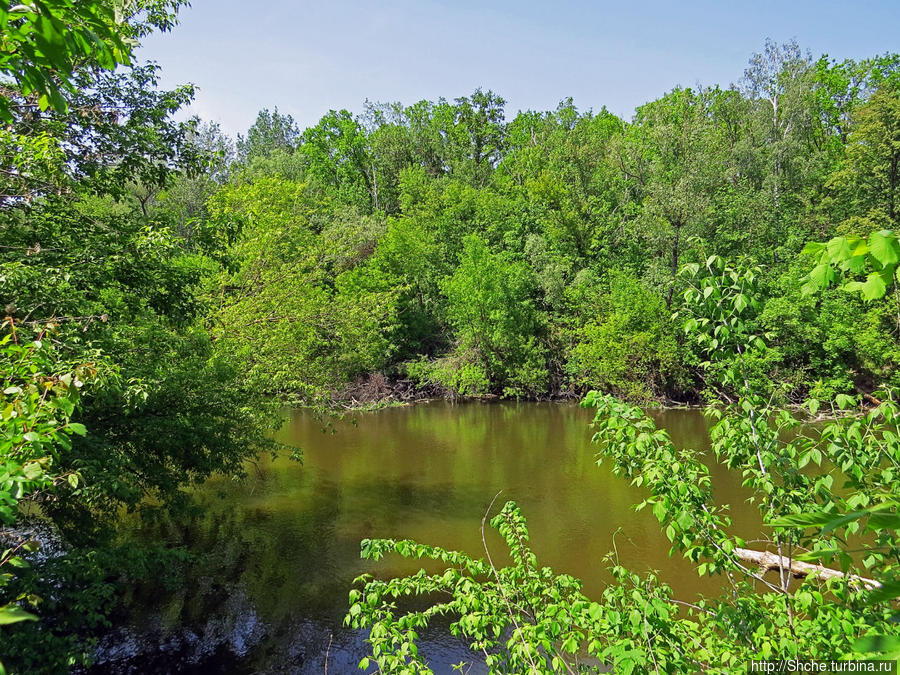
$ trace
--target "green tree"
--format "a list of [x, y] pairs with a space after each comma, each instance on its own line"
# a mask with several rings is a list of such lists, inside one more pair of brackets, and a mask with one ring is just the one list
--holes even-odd
[[844, 164], [831, 178], [831, 186], [841, 193], [841, 211], [845, 218], [845, 226], [858, 234], [867, 234], [878, 229], [894, 229], [900, 227], [900, 85], [887, 83], [878, 88], [867, 102], [854, 111], [852, 131], [849, 136]]
[[710, 206], [709, 194], [722, 182], [719, 153], [722, 148], [715, 137], [716, 128], [710, 123], [708, 112], [708, 91], [696, 93], [688, 89], [676, 89], [661, 99], [638, 108], [634, 123], [629, 127], [616, 150], [620, 167], [642, 207], [641, 222], [647, 233], [643, 237], [649, 238], [668, 261], [668, 279], [665, 294], [667, 306], [671, 306], [676, 286], [676, 278], [682, 259], [686, 229], [702, 220]]
[[522, 113], [509, 124], [507, 142], [509, 149], [497, 173], [511, 182], [531, 204], [540, 205], [541, 232], [556, 254], [570, 259], [574, 268], [593, 264], [611, 263], [612, 249], [628, 246], [627, 238], [622, 236], [621, 227], [626, 217], [626, 193], [619, 168], [608, 160], [612, 141], [622, 134], [624, 126], [621, 120], [604, 109], [600, 113], [579, 115], [572, 100], [560, 102], [556, 111], [548, 114]]
[[774, 214], [778, 218], [781, 207], [781, 197], [785, 175], [790, 173], [796, 152], [793, 141], [801, 136], [804, 127], [809, 126], [808, 106], [804, 104], [804, 98], [810, 95], [812, 70], [809, 57], [803, 55], [796, 41], [780, 44], [767, 39], [764, 51], [753, 55], [744, 74], [744, 81], [747, 93], [757, 104], [757, 111], [762, 139], [770, 150], [770, 182]]
[[[7, 317], [0, 331], [2, 345], [3, 403], [0, 496], [4, 524], [19, 518], [21, 504], [33, 504], [71, 547], [65, 556], [11, 577], [4, 568], [0, 605], [46, 600], [32, 611], [42, 619], [34, 628], [20, 623], [4, 628], [3, 653], [10, 666], [27, 672], [54, 672], [89, 659], [88, 643], [109, 612], [114, 580], [125, 573], [128, 556], [142, 557], [135, 547], [126, 556], [109, 544], [109, 526], [126, 509], [148, 508], [148, 498], [175, 508], [182, 500], [181, 487], [220, 471], [241, 474], [245, 458], [274, 445], [264, 436], [277, 416], [277, 405], [267, 404], [239, 382], [236, 367], [217, 355], [200, 321], [200, 282], [215, 270], [225, 237], [191, 241], [170, 229], [171, 214], [161, 212], [157, 198], [178, 172], [193, 173], [209, 154], [196, 146], [196, 124], [172, 122], [170, 115], [193, 95], [190, 87], [158, 92], [156, 67], [136, 65], [113, 71], [83, 52], [72, 70], [53, 71], [44, 60], [32, 64], [55, 82], [65, 105], [44, 106], [36, 90], [4, 81], [4, 101], [10, 118], [0, 134], [0, 160], [4, 169], [0, 183], [0, 292]], [[116, 33], [129, 48], [152, 27], [168, 29], [180, 2], [131, 3], [115, 24]], [[54, 38], [52, 21], [42, 16], [7, 17], [16, 30], [43, 25], [46, 39]], [[62, 37], [78, 48], [100, 49], [99, 43], [86, 44], [77, 15], [71, 15], [73, 32]], [[89, 14], [98, 4], [37, 3], [37, 9], [66, 7]], [[85, 395], [78, 396], [79, 386], [96, 372]], [[6, 552], [0, 558], [4, 567], [20, 556]]]
[[270, 157], [273, 153], [280, 152], [292, 153], [296, 149], [300, 139], [300, 131], [291, 115], [280, 114], [277, 107], [271, 113], [267, 108], [260, 111], [255, 122], [248, 130], [246, 136], [238, 134], [236, 146], [238, 160], [245, 163], [250, 163], [253, 159]]
[[476, 235], [470, 235], [465, 241], [459, 267], [441, 286], [448, 299], [447, 314], [458, 341], [457, 352], [471, 369], [464, 379], [474, 382], [470, 387], [459, 386], [460, 393], [480, 393], [493, 390], [516, 396], [538, 393], [546, 387], [547, 373], [544, 350], [541, 340], [541, 323], [533, 303], [534, 283], [528, 270], [522, 263], [508, 262], [490, 251], [485, 241]]
[[[510, 501], [490, 523], [502, 533], [510, 549], [511, 565], [498, 569], [486, 545], [486, 561], [411, 541], [363, 540], [362, 557], [377, 559], [389, 553], [447, 563], [446, 571], [383, 581], [363, 575], [350, 595], [349, 625], [370, 629], [371, 655], [359, 664], [406, 672], [433, 672], [416, 648], [418, 633], [436, 615], [452, 615], [451, 632], [482, 653], [491, 673], [621, 672], [732, 672], [750, 659], [837, 658], [858, 657], [899, 644], [886, 589], [868, 593], [879, 584], [858, 574], [860, 564], [845, 551], [844, 539], [860, 531], [858, 519], [871, 516], [878, 540], [861, 542], [866, 566], [895, 574], [897, 537], [882, 528], [897, 529], [895, 498], [835, 520], [833, 515], [871, 503], [867, 500], [893, 482], [899, 440], [894, 430], [898, 406], [887, 401], [865, 415], [832, 419], [820, 432], [805, 433], [800, 416], [773, 407], [767, 384], [747, 377], [768, 348], [749, 320], [760, 303], [755, 296], [757, 270], [729, 266], [714, 257], [703, 267], [688, 266], [690, 309], [684, 328], [707, 360], [702, 366], [719, 385], [732, 387], [737, 397], [730, 405], [709, 407], [711, 447], [717, 460], [740, 472], [758, 505], [772, 551], [754, 551], [732, 531], [727, 505], [716, 504], [704, 453], [675, 447], [667, 433], [638, 408], [591, 391], [582, 404], [598, 408], [595, 424], [600, 461], [610, 460], [614, 472], [650, 493], [637, 507], [650, 507], [672, 545], [671, 550], [695, 564], [700, 576], [721, 576], [728, 587], [719, 597], [683, 601], [651, 575], [641, 579], [615, 563], [610, 569], [615, 580], [595, 602], [581, 594], [579, 581], [539, 566], [528, 545], [528, 531], [519, 509]], [[447, 600], [407, 614], [397, 613], [394, 599], [411, 594], [439, 594]], [[797, 559], [840, 559], [841, 570], [797, 564]], [[831, 490], [842, 479], [859, 491], [849, 494]], [[823, 442], [840, 465], [824, 466]], [[831, 413], [856, 403], [851, 397], [842, 396]], [[832, 521], [826, 528], [810, 531], [824, 516]], [[811, 399], [805, 411], [815, 414], [821, 404]], [[811, 462], [822, 470], [802, 471]]]
[[312, 404], [327, 402], [332, 393], [357, 376], [382, 369], [393, 347], [390, 338], [395, 322], [395, 290], [369, 284], [370, 278], [355, 270], [369, 256], [382, 232], [383, 224], [375, 218], [348, 211], [317, 233], [314, 208], [307, 196], [308, 185], [273, 177], [219, 190], [211, 202], [213, 220], [220, 229], [236, 232], [234, 243], [228, 250], [231, 265], [220, 273], [209, 293], [214, 304], [208, 318], [218, 353], [239, 363], [247, 383], [257, 390]]
[[469, 97], [463, 97], [456, 99], [454, 108], [456, 133], [451, 135], [456, 163], [453, 173], [477, 186], [484, 185], [492, 170], [500, 160], [505, 138], [504, 110], [505, 100], [490, 90], [486, 92], [479, 88]]
[[308, 162], [308, 176], [318, 184], [326, 193], [341, 203], [352, 205], [361, 210], [368, 212], [380, 209], [378, 177], [367, 134], [359, 122], [346, 110], [336, 111], [332, 110], [320, 120], [318, 124], [303, 131], [300, 151]]
[[676, 334], [670, 321], [671, 314], [658, 294], [642, 285], [638, 280], [620, 273], [610, 274], [609, 290], [591, 308], [596, 317], [574, 331], [575, 344], [572, 348], [567, 369], [572, 373], [575, 384], [583, 390], [597, 389], [618, 395], [629, 400], [650, 402], [665, 392], [677, 389], [679, 350]]
[[0, 95], [0, 119], [11, 120], [9, 84], [13, 82], [19, 96], [35, 96], [40, 110], [54, 109], [63, 114], [68, 107], [62, 91], [74, 92], [72, 78], [77, 68], [86, 60], [108, 70], [129, 62], [132, 44], [128, 42], [122, 17], [112, 2], [96, 1], [75, 3], [71, 0], [50, 0], [29, 5], [4, 3], [0, 8], [0, 25], [4, 38], [0, 48], [0, 84], [6, 85]]

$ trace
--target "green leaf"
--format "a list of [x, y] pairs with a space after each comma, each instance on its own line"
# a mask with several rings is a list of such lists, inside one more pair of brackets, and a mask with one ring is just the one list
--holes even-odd
[[85, 436], [87, 432], [86, 428], [83, 424], [77, 423], [69, 423], [68, 428], [75, 433], [81, 436]]
[[57, 407], [61, 409], [67, 416], [71, 416], [73, 414], [75, 405], [73, 401], [66, 397], [62, 397], [58, 399], [57, 398], [56, 403]]
[[895, 581], [883, 582], [881, 587], [874, 590], [867, 596], [868, 602], [874, 604], [894, 599], [900, 596], [900, 580], [893, 580]]
[[886, 291], [886, 286], [881, 274], [877, 272], [873, 272], [868, 275], [867, 279], [860, 288], [861, 296], [867, 301], [871, 301], [883, 297]]
[[872, 636], [866, 636], [859, 639], [854, 642], [853, 647], [854, 651], [865, 653], [873, 652], [878, 653], [892, 653], [900, 650], [900, 637], [884, 635], [874, 635]]
[[849, 523], [864, 517], [871, 512], [868, 510], [859, 510], [841, 516], [831, 520], [823, 527], [822, 532], [823, 535], [832, 531]]
[[827, 243], [827, 251], [832, 260], [832, 262], [839, 263], [851, 257], [852, 255], [852, 250], [849, 241], [844, 237], [835, 237]]
[[845, 394], [839, 394], [835, 396], [835, 404], [841, 409], [848, 409], [856, 406], [857, 402], [855, 398], [849, 395]]
[[801, 252], [802, 255], [817, 255], [822, 253], [826, 248], [826, 244], [819, 242], [808, 242], [804, 247]]
[[866, 268], [868, 257], [864, 255], [854, 255], [845, 262], [846, 269], [853, 274], [860, 274], [864, 272]]
[[34, 621], [38, 620], [36, 616], [26, 611], [19, 606], [14, 604], [8, 604], [0, 607], [0, 625], [6, 625], [28, 620]]
[[796, 514], [786, 515], [772, 521], [771, 525], [775, 527], [798, 527], [802, 528], [813, 527], [822, 527], [831, 522], [834, 518], [834, 514], [822, 513], [804, 513]]
[[817, 289], [821, 289], [825, 288], [833, 282], [836, 278], [836, 274], [832, 266], [828, 264], [819, 264], [809, 273], [809, 281]]
[[900, 530], [900, 514], [894, 513], [879, 513], [875, 512], [870, 516], [869, 523], [869, 529], [874, 531], [887, 529]]
[[900, 245], [898, 245], [897, 238], [892, 232], [885, 230], [873, 233], [869, 236], [868, 245], [871, 255], [883, 266], [896, 264], [900, 258]]
[[34, 480], [43, 475], [44, 471], [40, 464], [34, 460], [23, 465], [22, 470], [23, 475], [29, 480]]

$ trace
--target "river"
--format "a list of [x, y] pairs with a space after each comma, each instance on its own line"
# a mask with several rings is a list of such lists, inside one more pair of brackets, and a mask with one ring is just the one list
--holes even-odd
[[[359, 559], [359, 540], [377, 537], [408, 538], [484, 556], [480, 525], [486, 509], [499, 491], [495, 511], [507, 500], [515, 500], [524, 510], [539, 563], [583, 579], [587, 596], [598, 596], [609, 579], [607, 556], [615, 549], [620, 563], [636, 571], [656, 570], [684, 601], [719, 590], [678, 557], [668, 557], [669, 544], [649, 510], [632, 510], [647, 494], [595, 462], [596, 447], [590, 443], [592, 412], [568, 403], [431, 403], [353, 415], [323, 431], [323, 422], [305, 410], [292, 411], [278, 439], [303, 449], [302, 465], [283, 457], [260, 461], [243, 482], [218, 477], [196, 490], [197, 512], [178, 521], [145, 528], [141, 535], [184, 545], [196, 556], [179, 587], [168, 591], [149, 579], [126, 590], [114, 630], [101, 642], [95, 673], [325, 673], [338, 674], [358, 672], [355, 665], [366, 653], [363, 634], [341, 626], [353, 580], [358, 574], [397, 575], [416, 571], [422, 564], [389, 557], [376, 564]], [[731, 504], [735, 532], [750, 540], [759, 533], [759, 514], [746, 500], [738, 477], [717, 465], [711, 465], [717, 501]], [[679, 446], [708, 450], [707, 423], [699, 410], [661, 410], [650, 413]], [[449, 665], [477, 658], [438, 627], [424, 633], [421, 648], [439, 674], [453, 672]], [[492, 532], [487, 541], [495, 558], [503, 559], [501, 539]], [[483, 672], [476, 661], [471, 674]]]

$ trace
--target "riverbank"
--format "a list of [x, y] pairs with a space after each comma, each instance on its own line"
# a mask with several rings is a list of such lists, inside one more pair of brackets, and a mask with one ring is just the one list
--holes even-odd
[[[382, 373], [370, 373], [355, 380], [332, 394], [330, 404], [333, 408], [354, 411], [371, 411], [386, 408], [433, 401], [478, 402], [510, 401], [539, 403], [546, 402], [579, 402], [588, 390], [566, 390], [560, 389], [546, 395], [513, 397], [492, 393], [477, 395], [462, 395], [452, 389], [433, 383], [424, 385], [408, 378], [390, 378]], [[695, 408], [701, 405], [701, 398], [698, 393], [683, 402], [662, 396], [629, 401], [643, 406], [670, 409], [684, 409]]]

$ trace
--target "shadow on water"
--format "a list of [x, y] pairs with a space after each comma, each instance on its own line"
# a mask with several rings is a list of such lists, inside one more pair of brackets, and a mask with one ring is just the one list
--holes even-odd
[[[376, 564], [359, 559], [359, 540], [374, 537], [410, 538], [483, 557], [480, 523], [487, 505], [500, 490], [499, 504], [513, 498], [523, 507], [540, 563], [583, 579], [587, 596], [598, 596], [609, 581], [605, 559], [615, 543], [621, 563], [636, 571], [657, 570], [682, 599], [713, 591], [684, 560], [668, 557], [668, 543], [650, 511], [633, 512], [646, 493], [612, 474], [609, 465], [596, 466], [590, 431], [591, 412], [572, 405], [527, 403], [465, 404], [434, 403], [357, 415], [357, 419], [337, 422], [335, 434], [322, 434], [320, 422], [303, 411], [292, 411], [279, 438], [304, 449], [303, 466], [282, 458], [265, 462], [242, 484], [221, 477], [210, 481], [193, 495], [200, 508], [182, 520], [145, 528], [136, 535], [185, 545], [194, 555], [178, 590], [165, 591], [148, 579], [128, 589], [116, 629], [102, 640], [93, 673], [324, 673], [327, 654], [329, 674], [352, 673], [365, 653], [364, 635], [341, 626], [353, 578], [363, 573], [387, 576], [416, 572], [422, 564], [390, 557]], [[484, 672], [477, 656], [447, 634], [446, 625], [436, 625], [422, 634], [421, 650], [437, 672], [454, 672], [449, 664], [476, 661], [470, 673]], [[745, 503], [738, 478], [720, 467], [711, 467], [719, 501], [732, 504], [736, 532], [749, 539], [759, 530], [759, 515]], [[654, 413], [657, 424], [668, 429], [677, 445], [708, 449], [707, 425], [699, 410], [673, 410]], [[487, 540], [494, 558], [503, 561], [501, 538], [489, 531]]]

